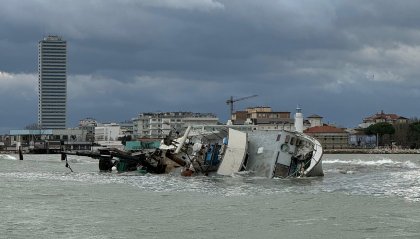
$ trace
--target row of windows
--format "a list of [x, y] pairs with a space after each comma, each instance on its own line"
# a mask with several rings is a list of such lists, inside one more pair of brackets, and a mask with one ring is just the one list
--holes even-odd
[[57, 72], [57, 71], [65, 73], [67, 69], [66, 70], [66, 66], [53, 66], [45, 67], [45, 66], [41, 68], [38, 70], [42, 73], [45, 72], [43, 73], [53, 72]]
[[41, 95], [41, 99], [50, 99], [52, 95], [53, 96], [55, 96], [52, 98], [57, 99], [65, 100], [67, 96], [66, 93], [58, 93], [50, 91], [51, 92], [46, 92], [44, 91]]
[[38, 74], [39, 78], [44, 79], [66, 79], [67, 77], [67, 75], [65, 74], [47, 73], [41, 72]]
[[61, 110], [53, 109], [45, 109], [42, 111], [43, 115], [49, 115], [60, 114], [64, 114], [66, 112], [65, 109], [59, 109]]
[[43, 115], [42, 118], [43, 121], [46, 122], [56, 122], [65, 121], [66, 118], [64, 117], [59, 117], [47, 116]]
[[65, 56], [58, 57], [56, 56], [41, 56], [43, 57], [39, 57], [39, 62], [43, 63], [41, 62], [45, 61], [66, 61], [67, 59], [67, 57]]
[[64, 98], [67, 94], [65, 92], [61, 91], [57, 91], [51, 90], [49, 91], [45, 90], [40, 91], [42, 92], [41, 95], [43, 99], [46, 96], [50, 96], [47, 94], [52, 94], [63, 97]]
[[41, 75], [42, 74], [46, 74], [51, 73], [57, 74], [59, 73], [64, 74], [66, 73], [66, 69], [64, 68], [44, 68], [40, 70]]
[[[66, 92], [66, 90], [67, 86], [66, 81], [53, 81], [45, 82], [43, 81], [38, 84], [39, 87], [43, 87], [45, 92], [46, 89], [52, 89], [56, 91], [59, 91]], [[41, 89], [38, 90], [41, 91]]]
[[59, 102], [52, 100], [47, 100], [49, 101], [44, 101], [40, 102], [40, 107], [43, 108], [47, 108], [45, 109], [52, 108], [61, 108], [66, 106], [66, 104], [65, 100], [61, 100], [61, 102]]
[[66, 63], [67, 61], [67, 57], [64, 55], [58, 57], [55, 55], [53, 56], [47, 56], [43, 57], [39, 56], [38, 58], [38, 62], [41, 63]]
[[66, 107], [66, 105], [65, 104], [59, 105], [46, 104], [42, 104], [40, 108], [41, 108], [42, 112], [43, 110], [52, 109], [65, 109]]
[[41, 49], [40, 53], [42, 54], [49, 53], [60, 53], [64, 54], [67, 53], [66, 49], [64, 48], [43, 48], [45, 49]]
[[42, 96], [43, 98], [47, 96], [48, 98], [48, 96], [52, 96], [65, 97], [66, 96], [66, 92], [64, 91], [42, 91]]
[[62, 47], [66, 47], [66, 42], [64, 41], [59, 42], [55, 42], [47, 41], [49, 42], [43, 41], [41, 42], [40, 43], [40, 44], [44, 50], [45, 48]]
[[57, 60], [53, 61], [49, 59], [48, 60], [46, 59], [44, 60], [40, 63], [44, 66], [45, 65], [58, 65], [56, 64], [64, 65], [68, 63], [64, 60]]
[[37, 85], [40, 87], [48, 87], [64, 92], [66, 92], [66, 82], [64, 81], [59, 82], [55, 81], [52, 81], [48, 82], [43, 82]]
[[47, 59], [58, 59], [63, 60], [67, 59], [67, 58], [66, 54], [60, 53], [49, 53], [47, 54], [43, 54], [40, 56], [42, 60]]
[[64, 116], [60, 117], [48, 116], [42, 115], [42, 118], [41, 116], [42, 121], [47, 122], [52, 122], [63, 121], [67, 118]]
[[40, 117], [44, 120], [43, 121], [47, 120], [48, 122], [48, 120], [52, 122], [55, 121], [61, 121], [66, 119], [66, 116], [64, 115], [60, 116], [52, 115], [42, 115], [42, 117]]
[[348, 138], [322, 138], [323, 141], [343, 141], [347, 142], [348, 140]]
[[50, 46], [45, 46], [40, 49], [41, 52], [46, 51], [66, 51], [66, 48], [64, 44], [64, 46], [62, 45], [54, 47]]
[[41, 51], [39, 54], [39, 57], [51, 55], [66, 55], [67, 53], [66, 51], [61, 49], [58, 49], [56, 50]]
[[43, 81], [39, 84], [38, 84], [39, 86], [48, 87], [57, 88], [62, 90], [65, 91], [66, 85], [66, 81], [64, 80], [52, 80], [48, 81]]
[[51, 109], [55, 107], [56, 108], [61, 109], [59, 108], [64, 108], [66, 105], [64, 100], [59, 101], [61, 102], [53, 101], [43, 101], [41, 105], [41, 108], [44, 109]]
[[45, 77], [54, 78], [64, 78], [65, 80], [66, 76], [67, 78], [66, 73], [58, 73], [60, 74], [55, 73], [41, 72], [41, 75], [40, 73], [39, 78], [44, 79]]
[[58, 48], [53, 48], [51, 49], [43, 49], [39, 52], [42, 54], [55, 53], [65, 54], [67, 53], [66, 49]]
[[39, 80], [41, 81], [48, 80], [52, 82], [54, 82], [54, 80], [58, 80], [65, 81], [67, 79], [66, 75], [42, 75], [44, 76], [39, 76]]
[[[56, 97], [55, 99], [51, 98], [45, 99], [41, 99], [38, 101], [40, 106], [44, 107], [47, 106], [59, 107], [67, 105], [66, 104], [66, 97]], [[58, 100], [55, 100], [56, 99]]]
[[64, 97], [67, 95], [65, 91], [53, 90], [48, 91], [46, 90], [43, 90], [38, 92], [41, 92], [41, 96], [43, 97], [46, 96], [55, 95], [59, 96]]
[[[170, 122], [179, 122], [183, 121], [180, 119], [176, 119], [176, 120], [174, 119], [170, 119]], [[152, 122], [162, 122], [162, 119], [151, 119]], [[148, 122], [146, 121], [145, 121], [143, 122]]]
[[46, 92], [57, 91], [66, 92], [66, 85], [64, 84], [49, 84], [51, 85], [43, 84], [39, 84], [43, 89], [42, 88], [42, 92]]
[[50, 77], [45, 78], [47, 77], [42, 77], [42, 78], [40, 77], [38, 81], [38, 84], [45, 83], [57, 83], [57, 85], [64, 84], [68, 81], [67, 80], [63, 75], [63, 77], [53, 76], [48, 76]]
[[66, 101], [65, 97], [43, 97], [42, 102], [45, 103], [59, 103], [64, 104]]
[[42, 124], [44, 128], [47, 125], [54, 125], [56, 126], [65, 125], [65, 124], [64, 120], [44, 120], [41, 122], [41, 126]]
[[66, 95], [66, 91], [65, 88], [61, 87], [41, 87], [39, 90], [39, 91], [41, 94], [42, 95], [49, 94], [53, 94]]
[[[39, 114], [39, 115], [45, 117], [43, 116], [48, 117], [65, 117], [66, 113], [66, 111], [64, 110], [59, 112], [55, 109], [57, 112], [53, 111], [48, 111], [47, 113], [43, 112], [46, 110], [41, 111]], [[62, 109], [57, 109], [60, 110]]]
[[59, 70], [62, 72], [54, 72], [58, 70], [53, 71], [49, 70], [40, 69], [38, 75], [45, 76], [43, 75], [50, 76], [62, 76], [62, 77], [66, 75], [67, 69], [65, 69]]
[[67, 64], [67, 63], [66, 59], [58, 59], [54, 60], [52, 59], [44, 58], [38, 63], [42, 63], [39, 65], [47, 65], [51, 64], [55, 65], [60, 64], [65, 64], [63, 65]]
[[40, 67], [41, 70], [55, 70], [57, 69], [62, 70], [66, 68], [66, 64], [64, 63], [54, 64], [54, 65], [50, 63], [46, 64], [41, 64]]
[[49, 71], [64, 71], [65, 73], [66, 69], [66, 66], [62, 65], [64, 66], [43, 66], [38, 70], [46, 72]]

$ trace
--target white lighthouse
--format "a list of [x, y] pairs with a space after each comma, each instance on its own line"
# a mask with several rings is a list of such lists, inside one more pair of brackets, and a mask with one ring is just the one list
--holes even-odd
[[295, 127], [295, 131], [301, 133], [303, 133], [303, 114], [301, 113], [301, 109], [299, 106], [296, 108], [295, 119], [294, 125]]

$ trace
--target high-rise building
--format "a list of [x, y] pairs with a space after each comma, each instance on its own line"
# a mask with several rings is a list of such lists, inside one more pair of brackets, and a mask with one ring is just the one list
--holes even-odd
[[42, 129], [61, 129], [66, 128], [66, 114], [67, 92], [67, 42], [58, 36], [48, 36], [39, 42], [38, 67], [38, 87], [39, 91], [38, 112], [38, 126]]

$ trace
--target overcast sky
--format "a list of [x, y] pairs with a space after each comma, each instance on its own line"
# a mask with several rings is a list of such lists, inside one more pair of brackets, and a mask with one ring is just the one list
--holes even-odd
[[225, 101], [231, 96], [238, 98], [257, 93], [257, 97], [238, 102], [234, 109], [240, 110], [250, 106], [271, 106], [273, 110], [294, 112], [297, 105], [302, 106], [304, 115], [317, 114], [324, 117], [324, 122], [336, 123], [341, 126], [354, 127], [366, 117], [382, 110], [408, 117], [420, 117], [420, 1], [354, 0], [349, 1], [327, 0], [156, 0], [76, 0], [68, 1], [46, 0], [0, 0], [0, 133], [7, 133], [9, 129], [19, 129], [37, 121], [37, 53], [38, 41], [48, 34], [61, 35], [68, 43], [68, 127], [75, 127], [81, 118], [92, 117], [101, 122], [116, 122], [131, 119], [141, 112], [176, 111], [215, 112], [223, 122], [227, 120], [229, 109]]

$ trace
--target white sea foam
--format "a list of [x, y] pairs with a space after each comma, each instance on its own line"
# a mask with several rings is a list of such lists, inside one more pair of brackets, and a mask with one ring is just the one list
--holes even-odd
[[401, 162], [403, 161], [395, 161], [391, 159], [370, 160], [369, 161], [365, 160], [355, 159], [357, 160], [346, 160], [335, 159], [331, 160], [323, 160], [322, 163], [325, 164], [340, 164], [357, 165], [372, 166], [393, 165], [399, 165], [404, 168], [408, 168], [413, 169], [419, 168], [419, 167], [416, 163], [409, 161]]
[[0, 159], [13, 160], [17, 160], [17, 158], [13, 156], [5, 154], [0, 154]]

